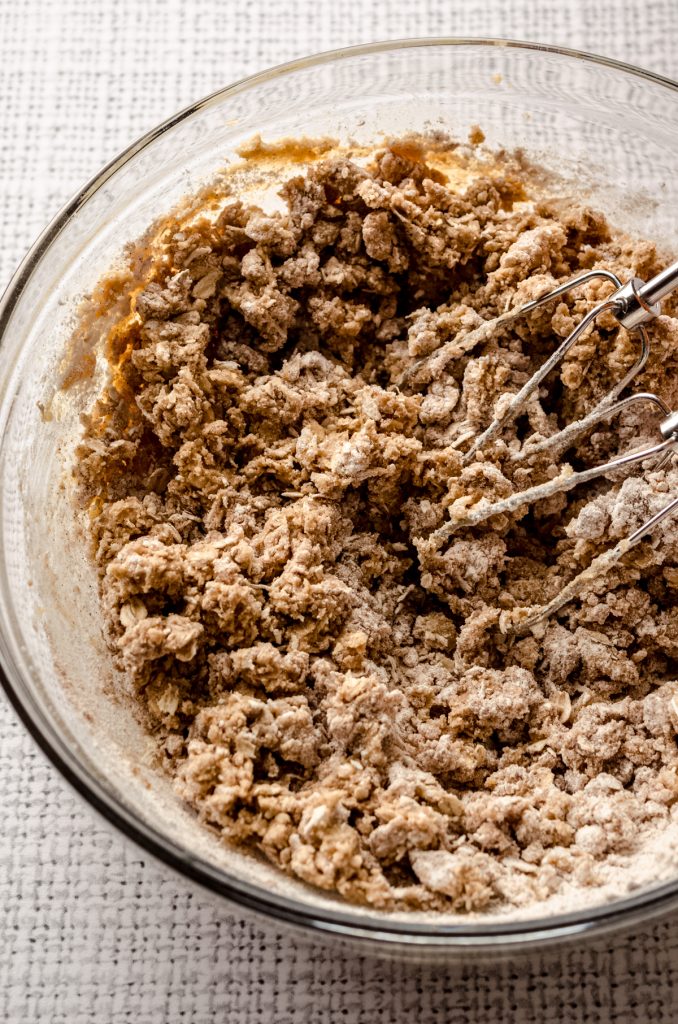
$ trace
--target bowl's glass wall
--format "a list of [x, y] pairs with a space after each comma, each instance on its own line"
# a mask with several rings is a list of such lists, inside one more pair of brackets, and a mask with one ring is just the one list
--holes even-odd
[[[532, 159], [579, 182], [579, 192], [625, 226], [678, 249], [678, 90], [661, 82], [557, 52], [476, 43], [427, 45], [356, 51], [263, 76], [211, 98], [137, 146], [93, 184], [49, 232], [8, 295], [0, 357], [0, 525], [3, 553], [0, 581], [0, 654], [18, 700], [61, 758], [103, 799], [131, 822], [142, 822], [173, 852], [199, 868], [203, 861], [214, 885], [228, 876], [239, 891], [326, 921], [337, 915], [360, 930], [370, 916], [307, 890], [217, 844], [195, 827], [150, 764], [146, 739], [128, 711], [114, 702], [114, 673], [101, 637], [95, 580], [72, 516], [69, 470], [81, 412], [90, 404], [102, 377], [66, 395], [54, 392], [54, 382], [78, 302], [149, 223], [236, 158], [237, 147], [257, 132], [267, 141], [289, 136], [331, 136], [365, 142], [385, 134], [443, 129], [464, 140], [472, 124], [483, 127], [489, 146], [522, 147]], [[400, 916], [401, 927], [413, 934], [424, 919]], [[466, 936], [466, 947], [491, 937], [486, 926], [483, 939]], [[536, 920], [520, 926], [535, 939]]]

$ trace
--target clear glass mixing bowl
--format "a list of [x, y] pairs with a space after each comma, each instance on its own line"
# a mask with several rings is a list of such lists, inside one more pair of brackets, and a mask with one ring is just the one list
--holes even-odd
[[0, 533], [3, 555], [0, 571], [0, 652], [7, 693], [35, 739], [77, 790], [109, 820], [157, 857], [218, 896], [277, 921], [360, 942], [373, 952], [406, 951], [409, 956], [491, 956], [625, 925], [678, 906], [678, 854], [664, 866], [665, 881], [573, 913], [548, 916], [533, 910], [516, 920], [379, 913], [350, 906], [281, 876], [269, 866], [222, 845], [194, 822], [150, 764], [147, 739], [126, 706], [116, 700], [114, 671], [101, 636], [95, 581], [72, 510], [69, 468], [82, 410], [91, 403], [101, 375], [65, 394], [54, 388], [77, 305], [122, 252], [154, 220], [236, 158], [236, 147], [259, 132], [266, 141], [287, 136], [326, 136], [368, 142], [386, 134], [444, 128], [463, 140], [472, 124], [481, 124], [490, 146], [522, 147], [531, 158], [577, 182], [576, 190], [624, 226], [678, 249], [678, 85], [621, 63], [547, 47], [492, 40], [427, 39], [354, 48], [299, 61], [242, 81], [195, 104], [149, 133], [109, 165], [66, 206], [32, 248], [10, 284], [0, 308]]

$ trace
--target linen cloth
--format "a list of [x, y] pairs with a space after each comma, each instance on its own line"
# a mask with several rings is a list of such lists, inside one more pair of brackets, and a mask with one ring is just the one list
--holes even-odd
[[[215, 1020], [244, 1024], [319, 1024], [326, 1021], [385, 1024], [415, 1019], [426, 1022], [630, 1024], [639, 1020], [665, 1024], [678, 1020], [678, 919], [667, 919], [630, 937], [613, 937], [595, 948], [579, 946], [553, 956], [474, 968], [419, 967], [373, 960], [277, 933], [272, 926], [250, 924], [152, 862], [97, 817], [72, 792], [33, 744], [4, 700], [0, 700], [0, 1019], [16, 1024], [89, 1024], [93, 1022], [148, 1024], [201, 1024]], [[189, 102], [248, 73], [313, 52], [376, 39], [437, 35], [489, 35], [537, 40], [592, 50], [678, 78], [678, 0], [408, 0], [0, 0], [0, 287], [32, 241], [71, 193], [130, 141]]]

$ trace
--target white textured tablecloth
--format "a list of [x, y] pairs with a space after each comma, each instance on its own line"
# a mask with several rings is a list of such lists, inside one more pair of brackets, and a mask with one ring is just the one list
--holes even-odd
[[[0, 698], [0, 1018], [13, 1024], [118, 1024], [201, 1024], [215, 1020], [238, 1024], [282, 1024], [436, 1022], [629, 1024], [636, 1021], [664, 1024], [678, 1020], [678, 919], [665, 921], [629, 938], [615, 938], [596, 951], [574, 948], [547, 962], [538, 958], [488, 969], [417, 968], [362, 959], [316, 944], [312, 947], [243, 921], [148, 860], [85, 807], [35, 748], [4, 700]], [[0, 287], [37, 234], [76, 188], [131, 140], [189, 102], [245, 74], [316, 51], [377, 39], [432, 35], [490, 35], [538, 40], [596, 51], [678, 78], [678, 0], [198, 0], [0, 0]]]

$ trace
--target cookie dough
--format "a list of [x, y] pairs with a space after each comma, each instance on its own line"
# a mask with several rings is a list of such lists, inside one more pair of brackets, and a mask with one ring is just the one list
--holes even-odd
[[[80, 492], [87, 503], [108, 642], [132, 689], [179, 794], [223, 840], [256, 849], [293, 877], [378, 908], [473, 911], [543, 900], [567, 883], [594, 887], [606, 858], [631, 853], [671, 818], [678, 795], [678, 542], [675, 526], [649, 538], [536, 634], [517, 637], [499, 629], [501, 612], [547, 602], [599, 553], [664, 505], [678, 485], [678, 470], [622, 474], [436, 540], [441, 525], [483, 498], [497, 499], [652, 439], [657, 423], [641, 408], [593, 431], [554, 463], [547, 454], [514, 461], [528, 435], [548, 436], [592, 407], [637, 357], [637, 343], [609, 317], [583, 338], [520, 419], [464, 466], [461, 456], [505, 395], [513, 393], [610, 286], [597, 281], [489, 334], [476, 328], [588, 267], [605, 266], [623, 278], [653, 275], [664, 264], [651, 242], [628, 238], [592, 209], [529, 188], [530, 169], [512, 157], [456, 186], [417, 146], [393, 142], [361, 162], [330, 154], [282, 184], [283, 211], [265, 212], [234, 197], [185, 226], [170, 222], [139, 287], [130, 290], [131, 312], [116, 325], [110, 383], [86, 421], [77, 467]], [[652, 328], [652, 355], [636, 385], [678, 405], [678, 322], [663, 316]], [[447, 344], [444, 360], [426, 359]]]

